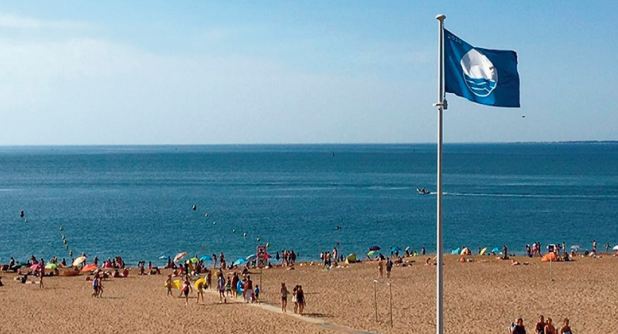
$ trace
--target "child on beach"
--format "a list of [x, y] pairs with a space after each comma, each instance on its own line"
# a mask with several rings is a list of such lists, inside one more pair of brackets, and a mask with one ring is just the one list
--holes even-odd
[[169, 274], [166, 280], [165, 285], [165, 286], [167, 290], [167, 296], [172, 296], [172, 276], [173, 275]]
[[256, 303], [259, 303], [259, 298], [260, 290], [259, 285], [256, 284], [256, 286], [254, 292], [254, 299]]
[[218, 281], [217, 285], [219, 293], [220, 302], [227, 303], [227, 300], [225, 294], [225, 288], [226, 282], [225, 277], [221, 274], [219, 274], [218, 277]]
[[287, 299], [289, 292], [284, 282], [282, 282], [281, 285], [280, 293], [281, 297], [281, 302], [282, 312], [287, 312]]
[[232, 283], [230, 278], [228, 274], [228, 276], [226, 282], [225, 288], [226, 296], [228, 296], [228, 297], [232, 295]]
[[188, 298], [190, 290], [192, 290], [192, 288], [188, 277], [187, 275], [182, 286], [181, 290], [181, 294], [184, 294], [185, 298], [185, 305], [188, 306]]

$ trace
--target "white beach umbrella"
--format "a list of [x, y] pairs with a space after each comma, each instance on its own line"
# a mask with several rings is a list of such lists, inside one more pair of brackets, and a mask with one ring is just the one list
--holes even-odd
[[612, 249], [616, 251], [618, 251], [618, 245], [617, 245], [612, 248]]
[[76, 267], [80, 265], [86, 261], [86, 257], [84, 256], [80, 256], [76, 258], [73, 262], [73, 266], [77, 266]]

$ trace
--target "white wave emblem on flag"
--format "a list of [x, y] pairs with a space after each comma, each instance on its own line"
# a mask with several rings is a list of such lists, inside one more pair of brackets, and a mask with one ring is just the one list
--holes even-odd
[[496, 87], [498, 82], [498, 73], [492, 62], [484, 55], [475, 49], [473, 48], [468, 51], [462, 58], [460, 62], [463, 72], [466, 84], [472, 93], [480, 97], [485, 97], [491, 94]]

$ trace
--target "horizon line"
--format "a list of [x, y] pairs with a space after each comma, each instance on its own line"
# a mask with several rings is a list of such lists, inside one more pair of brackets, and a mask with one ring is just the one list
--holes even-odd
[[[177, 146], [181, 147], [200, 146], [337, 146], [360, 145], [435, 145], [437, 142], [323, 142], [309, 143], [297, 142], [291, 142], [287, 143], [195, 143], [183, 143], [175, 144], [171, 143], [141, 144], [0, 144], [0, 148], [57, 147], [121, 147], [132, 146], [136, 147], [159, 146], [170, 147]], [[604, 143], [618, 143], [618, 140], [568, 140], [546, 141], [503, 141], [505, 142], [491, 141], [467, 142], [466, 141], [456, 142], [445, 142], [444, 145], [457, 144], [475, 145], [498, 144], [553, 144]]]

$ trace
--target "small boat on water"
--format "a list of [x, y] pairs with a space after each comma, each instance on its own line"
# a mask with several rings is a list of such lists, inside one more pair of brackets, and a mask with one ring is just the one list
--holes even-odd
[[418, 188], [416, 189], [418, 194], [421, 195], [427, 195], [431, 193], [430, 191], [425, 188]]

